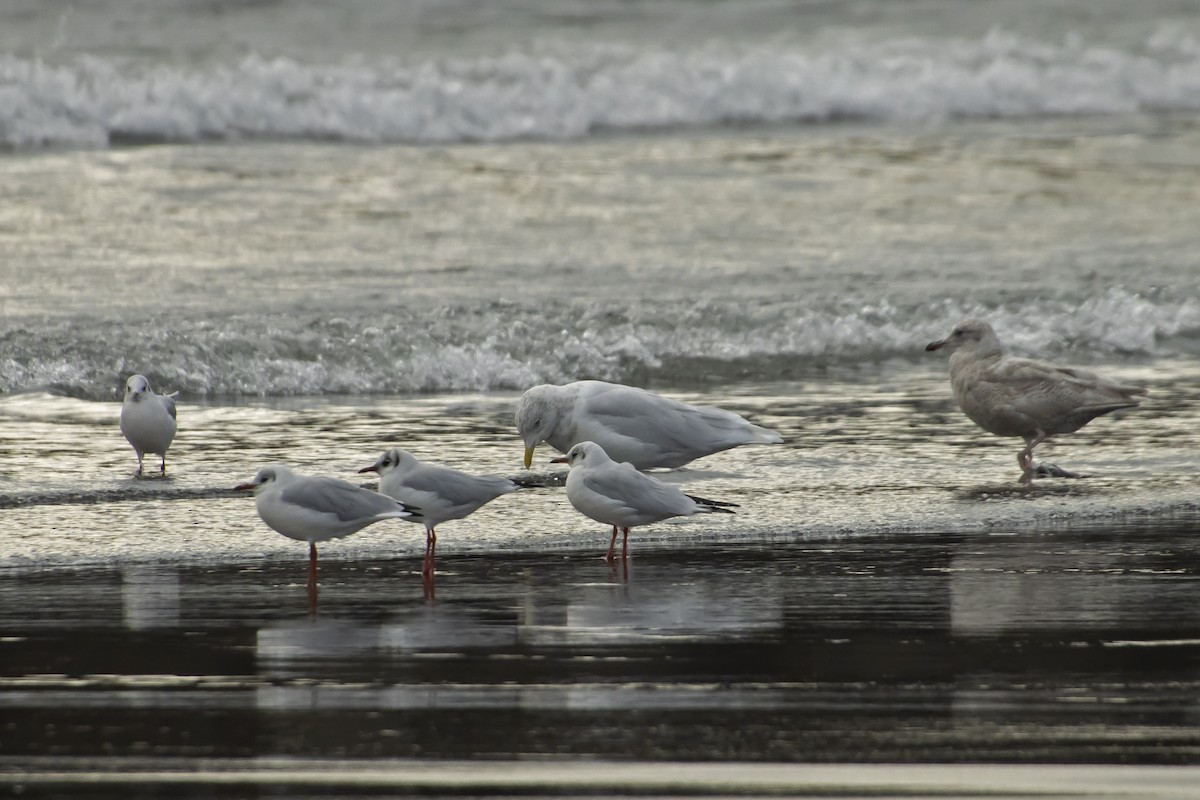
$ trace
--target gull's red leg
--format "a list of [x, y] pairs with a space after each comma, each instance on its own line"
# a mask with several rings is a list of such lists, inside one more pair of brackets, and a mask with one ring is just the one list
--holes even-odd
[[614, 560], [615, 541], [618, 534], [618, 528], [614, 525], [612, 529], [612, 536], [610, 541], [610, 545], [605, 559], [611, 566]]
[[318, 592], [317, 568], [318, 560], [317, 548], [314, 542], [310, 542], [309, 565], [307, 589], [309, 600], [310, 613], [314, 616], [317, 612]]
[[435, 567], [436, 537], [435, 529], [427, 529], [427, 537], [426, 550], [422, 570], [422, 576], [433, 575]]
[[1022, 477], [1019, 482], [1032, 484], [1034, 468], [1033, 449], [1046, 438], [1045, 432], [1038, 428], [1033, 438], [1027, 440], [1026, 446], [1018, 455], [1018, 461], [1022, 469]]

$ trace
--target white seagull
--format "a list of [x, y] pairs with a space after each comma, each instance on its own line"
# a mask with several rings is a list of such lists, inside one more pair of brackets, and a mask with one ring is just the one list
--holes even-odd
[[516, 425], [525, 445], [524, 467], [530, 468], [536, 446], [544, 440], [563, 453], [579, 442], [592, 441], [600, 446], [616, 461], [631, 463], [637, 469], [680, 467], [698, 458], [745, 444], [773, 444], [783, 442], [778, 433], [751, 423], [735, 413], [715, 407], [689, 405], [639, 388], [588, 379], [560, 386], [542, 385], [529, 388], [519, 400], [516, 411]]
[[1007, 356], [992, 327], [987, 322], [971, 319], [958, 324], [948, 337], [928, 344], [926, 351], [950, 348], [949, 370], [953, 394], [964, 414], [987, 432], [1000, 436], [1021, 436], [1027, 444], [1016, 456], [1022, 471], [1021, 483], [1030, 483], [1033, 478], [1033, 449], [1049, 436], [1074, 432], [1095, 418], [1116, 410], [1139, 406], [1136, 396], [1146, 394], [1146, 388], [1117, 383], [1088, 371], [1056, 365], [1045, 361]]
[[421, 509], [421, 516], [409, 520], [424, 523], [427, 536], [425, 560], [422, 573], [427, 576], [433, 573], [436, 544], [436, 526], [446, 521], [465, 518], [489, 502], [518, 488], [511, 480], [496, 475], [474, 476], [449, 468], [425, 464], [404, 449], [392, 448], [383, 454], [374, 464], [360, 469], [359, 473], [376, 472], [380, 477], [380, 492], [406, 504], [411, 504]]
[[177, 430], [175, 398], [178, 392], [169, 395], [157, 394], [153, 391], [147, 378], [139, 374], [128, 377], [125, 386], [125, 393], [120, 416], [120, 430], [134, 449], [138, 459], [138, 468], [135, 474], [140, 477], [143, 473], [143, 458], [146, 453], [157, 454], [162, 458], [160, 470], [165, 476], [165, 456]]
[[401, 503], [387, 496], [336, 478], [299, 476], [284, 464], [271, 464], [260, 469], [252, 480], [233, 487], [238, 491], [250, 490], [254, 492], [258, 515], [271, 528], [290, 539], [309, 542], [309, 591], [314, 594], [317, 578], [317, 552], [316, 543], [347, 536], [377, 522], [388, 519], [420, 519], [419, 510]]
[[585, 516], [612, 527], [612, 536], [606, 559], [611, 565], [618, 528], [623, 532], [623, 558], [627, 557], [629, 529], [678, 516], [688, 516], [698, 513], [731, 513], [736, 504], [710, 500], [686, 494], [679, 489], [637, 470], [632, 464], [613, 461], [601, 446], [590, 440], [573, 445], [565, 456], [553, 459], [550, 463], [568, 463], [570, 468], [566, 482], [567, 496], [572, 505]]

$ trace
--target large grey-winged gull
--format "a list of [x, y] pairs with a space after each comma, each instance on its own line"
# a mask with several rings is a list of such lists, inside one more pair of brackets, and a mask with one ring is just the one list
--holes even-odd
[[250, 490], [254, 492], [258, 515], [272, 529], [289, 538], [309, 542], [309, 563], [308, 586], [314, 606], [317, 577], [317, 543], [350, 535], [374, 523], [388, 519], [420, 519], [419, 510], [379, 493], [335, 478], [299, 476], [284, 464], [271, 464], [260, 469], [251, 481], [237, 485], [234, 489], [240, 491]]
[[445, 521], [465, 518], [492, 500], [517, 489], [517, 485], [506, 478], [494, 475], [476, 476], [445, 467], [424, 464], [410, 453], [399, 448], [391, 448], [373, 464], [360, 469], [359, 473], [376, 472], [380, 477], [380, 491], [388, 496], [421, 509], [421, 517], [409, 520], [424, 523], [427, 535], [425, 559], [422, 571], [425, 576], [431, 575], [434, 569], [436, 538], [435, 527]]
[[619, 528], [623, 531], [623, 558], [627, 556], [629, 529], [678, 516], [688, 516], [698, 513], [731, 513], [736, 504], [710, 500], [686, 494], [679, 489], [638, 471], [632, 464], [613, 461], [601, 446], [590, 441], [574, 444], [564, 456], [552, 459], [552, 463], [568, 463], [570, 468], [566, 482], [567, 496], [572, 505], [585, 516], [612, 527], [612, 537], [606, 558], [609, 563], [613, 562], [615, 541]]
[[1088, 371], [1055, 365], [1044, 361], [1007, 356], [992, 327], [987, 322], [971, 319], [958, 324], [948, 337], [928, 344], [926, 351], [950, 348], [949, 370], [953, 394], [963, 412], [982, 429], [999, 436], [1021, 436], [1027, 444], [1016, 456], [1022, 471], [1021, 483], [1031, 482], [1033, 477], [1033, 450], [1040, 442], [1053, 435], [1074, 432], [1095, 418], [1113, 411], [1140, 405], [1136, 395], [1146, 394], [1146, 389], [1108, 380]]
[[120, 430], [137, 454], [138, 468], [135, 474], [139, 477], [143, 475], [143, 458], [146, 453], [161, 455], [160, 473], [165, 475], [165, 456], [177, 430], [175, 392], [169, 395], [157, 394], [153, 391], [147, 378], [139, 373], [129, 377], [126, 382], [124, 398], [120, 415]]
[[541, 385], [530, 388], [521, 397], [516, 410], [516, 426], [525, 443], [524, 464], [529, 469], [537, 445], [544, 440], [563, 453], [581, 441], [596, 441], [615, 461], [631, 463], [637, 469], [680, 467], [698, 458], [745, 444], [773, 444], [783, 442], [778, 433], [751, 423], [735, 413], [715, 407], [689, 405], [639, 388], [588, 379], [560, 386]]

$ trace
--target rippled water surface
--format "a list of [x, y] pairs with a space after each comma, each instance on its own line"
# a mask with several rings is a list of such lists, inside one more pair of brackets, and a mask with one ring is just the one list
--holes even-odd
[[[513, 428], [514, 394], [283, 400], [179, 406], [180, 432], [169, 454], [167, 478], [133, 479], [136, 460], [117, 429], [118, 405], [34, 393], [0, 399], [0, 488], [6, 537], [0, 565], [175, 563], [244, 563], [272, 557], [304, 558], [303, 549], [258, 522], [251, 499], [230, 491], [267, 463], [284, 460], [303, 473], [333, 475], [369, 485], [357, 472], [390, 446], [403, 446], [424, 460], [474, 472], [517, 476], [534, 487], [499, 499], [465, 520], [445, 524], [439, 540], [439, 553], [603, 549], [607, 531], [573, 511], [560, 487], [564, 470], [548, 462], [555, 452], [543, 444], [532, 472], [521, 470], [522, 445]], [[887, 371], [874, 383], [828, 377], [804, 382], [745, 385], [734, 391], [672, 393], [684, 400], [726, 406], [782, 433], [785, 444], [739, 448], [694, 462], [684, 469], [658, 474], [695, 494], [740, 504], [737, 515], [704, 515], [636, 530], [634, 546], [710, 541], [755, 543], [855, 537], [874, 532], [996, 529], [1042, 524], [1104, 522], [1191, 512], [1197, 507], [1196, 376], [1189, 363], [1108, 370], [1122, 379], [1148, 382], [1152, 392], [1144, 407], [1094, 421], [1080, 432], [1041, 445], [1037, 455], [1085, 477], [1042, 480], [1029, 492], [1016, 484], [1019, 441], [995, 438], [975, 428], [954, 406], [940, 357], [925, 368]], [[386, 523], [322, 548], [328, 559], [382, 558], [417, 553], [424, 542], [418, 525]]]
[[[874, 384], [828, 378], [679, 397], [725, 405], [782, 431], [785, 445], [737, 449], [658, 476], [702, 494], [740, 503], [736, 516], [680, 520], [633, 531], [630, 560], [611, 569], [601, 558], [609, 533], [570, 508], [544, 447], [533, 472], [519, 470], [522, 447], [511, 427], [512, 395], [302, 399], [224, 405], [183, 403], [167, 479], [133, 480], [134, 457], [116, 431], [117, 405], [32, 393], [2, 400], [5, 559], [0, 568], [0, 779], [13, 786], [69, 790], [99, 779], [111, 796], [127, 796], [162, 770], [186, 776], [192, 790], [225, 784], [210, 770], [235, 771], [247, 785], [275, 782], [325, 794], [362, 783], [368, 763], [382, 786], [437, 785], [463, 774], [460, 759], [686, 760], [807, 764], [827, 762], [1190, 765], [1200, 762], [1200, 516], [1196, 503], [1194, 376], [1188, 368], [1118, 371], [1152, 383], [1147, 407], [1095, 422], [1042, 454], [1086, 476], [1018, 487], [1014, 443], [978, 432], [955, 410], [940, 362], [916, 373], [907, 367]], [[441, 528], [435, 585], [420, 581], [421, 528], [398, 521], [323, 545], [318, 607], [308, 608], [303, 546], [270, 532], [232, 487], [269, 459], [351, 479], [390, 443], [471, 471], [521, 475], [534, 485]], [[545, 779], [613, 787], [612, 780], [541, 767], [516, 780], [522, 793]], [[289, 759], [365, 759], [286, 777]], [[624, 776], [625, 791], [650, 793], [659, 777]], [[467, 794], [500, 778], [489, 772], [454, 789]], [[772, 786], [794, 789], [817, 777], [789, 773]], [[864, 776], [854, 772], [828, 778], [849, 787]], [[672, 791], [709, 793], [684, 779]], [[887, 785], [924, 786], [911, 774]]]
[[[1184, 797], [1200, 782], [1197, 522], [1200, 518], [1200, 15], [1180, 2], [786, 2], [750, 0], [278, 3], [10, 2], [0, 4], [0, 422], [0, 787], [29, 796], [509, 794], [980, 796], [989, 792]], [[628, 564], [604, 564], [609, 532], [571, 509], [547, 447], [526, 473], [512, 407], [527, 386], [586, 378], [615, 380], [734, 410], [783, 434], [783, 445], [733, 449], [658, 476], [696, 494], [739, 504], [737, 510], [635, 529]], [[310, 610], [303, 545], [272, 533], [233, 487], [270, 461], [353, 480], [390, 445], [465, 471], [520, 477], [528, 486], [440, 529], [436, 581], [420, 581], [421, 528], [398, 520], [320, 547], [320, 597]], [[953, 405], [943, 356], [922, 350], [967, 315], [988, 318], [1013, 353], [1080, 365], [1150, 389], [1145, 402], [1038, 447], [1039, 458], [1081, 475], [1017, 486], [1016, 442], [982, 434]], [[181, 396], [166, 478], [134, 480], [135, 457], [117, 431], [119, 389], [133, 372]]]
[[[2, 781], [20, 784], [20, 771], [56, 773], [66, 786], [99, 769], [121, 791], [148, 769], [279, 769], [272, 758], [321, 759], [544, 759], [793, 762], [917, 762], [1195, 764], [1200, 757], [1200, 553], [1195, 517], [1092, 529], [876, 535], [810, 544], [667, 546], [637, 552], [623, 571], [584, 551], [443, 556], [435, 601], [421, 596], [416, 558], [333, 560], [323, 565], [320, 609], [309, 615], [299, 563], [272, 557], [252, 564], [9, 569], [0, 574]], [[354, 785], [372, 762], [331, 765], [321, 783]]]

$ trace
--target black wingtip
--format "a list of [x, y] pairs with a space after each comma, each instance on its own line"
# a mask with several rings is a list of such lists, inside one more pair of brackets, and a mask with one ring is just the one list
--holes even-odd
[[687, 495], [690, 499], [699, 504], [707, 507], [709, 511], [721, 513], [736, 513], [729, 509], [741, 507], [738, 504], [729, 502], [711, 500], [706, 498], [691, 495]]
[[543, 474], [532, 474], [510, 477], [508, 478], [520, 489], [539, 489], [560, 487], [564, 485], [567, 473], [562, 472]]

